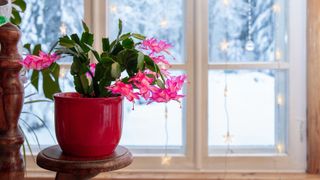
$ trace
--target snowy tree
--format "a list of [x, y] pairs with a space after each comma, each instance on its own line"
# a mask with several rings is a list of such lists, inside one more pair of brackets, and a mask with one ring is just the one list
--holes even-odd
[[83, 4], [83, 0], [59, 0], [55, 1], [49, 0], [26, 0], [27, 5], [27, 9], [23, 16], [23, 21], [21, 25], [22, 33], [23, 33], [22, 42], [25, 43], [37, 44], [39, 43], [43, 45], [43, 50], [48, 50], [55, 41], [56, 41], [60, 34], [60, 26], [65, 23], [68, 33], [77, 33], [81, 31], [81, 22], [83, 17], [84, 9]]
[[[275, 33], [279, 33], [281, 32], [276, 30], [275, 26], [277, 18], [274, 11], [275, 0], [248, 0], [228, 1], [228, 2], [220, 0], [209, 0], [209, 24], [210, 60], [213, 61], [268, 61], [274, 61], [275, 43]], [[254, 45], [254, 49], [250, 51], [246, 49], [246, 45], [249, 35], [249, 31], [250, 31]], [[222, 52], [219, 45], [224, 41], [228, 42], [228, 51]], [[250, 30], [248, 24], [251, 17], [252, 26]], [[252, 11], [252, 17], [249, 16], [249, 11]]]
[[[81, 23], [84, 11], [83, 0], [59, 0], [55, 1], [49, 0], [26, 0], [27, 5], [27, 9], [23, 15], [21, 27], [22, 33], [22, 44], [29, 43], [33, 45], [37, 44], [41, 44], [44, 51], [48, 51], [55, 42], [60, 37], [60, 27], [62, 24], [66, 24], [67, 33], [78, 33], [82, 31], [82, 27]], [[53, 129], [53, 103], [42, 103], [41, 105], [36, 103], [24, 106], [24, 111], [31, 112], [36, 114], [45, 121], [52, 131]], [[30, 124], [29, 131], [34, 130], [39, 130], [43, 131], [43, 124], [37, 120], [36, 116], [29, 115], [23, 118]], [[73, 86], [72, 78], [69, 76], [60, 79], [61, 87], [65, 90], [70, 90]], [[35, 92], [35, 90], [32, 86], [28, 86], [25, 90], [26, 96]], [[33, 99], [41, 99], [43, 96], [41, 91], [38, 96], [34, 96]], [[67, 60], [61, 60], [58, 62], [64, 62]]]
[[174, 46], [173, 50], [173, 54], [176, 60], [172, 60], [172, 63], [183, 62], [184, 33], [183, 24], [184, 20], [183, 13], [183, 0], [141, 0], [137, 1], [127, 0], [109, 0], [109, 24], [110, 33], [109, 33], [112, 38], [115, 38], [118, 29], [117, 25], [118, 19], [123, 20], [124, 32], [134, 32], [143, 34], [149, 37], [154, 37], [166, 40]]

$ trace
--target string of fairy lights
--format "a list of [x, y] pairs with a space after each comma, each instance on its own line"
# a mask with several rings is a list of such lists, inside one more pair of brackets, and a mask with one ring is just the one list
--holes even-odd
[[[279, 3], [275, 3], [272, 7], [275, 17], [274, 19], [275, 23], [275, 52], [274, 56], [275, 60], [277, 63], [277, 69], [275, 74], [276, 84], [276, 93], [278, 93], [276, 99], [277, 105], [276, 107], [277, 111], [276, 118], [277, 122], [275, 123], [280, 123], [281, 119], [280, 113], [282, 106], [284, 106], [285, 99], [284, 98], [280, 91], [280, 79], [279, 81], [280, 75], [280, 65], [282, 58], [282, 53], [279, 47], [278, 46], [278, 41], [277, 37], [279, 33], [279, 29], [280, 23], [278, 19], [279, 19], [281, 10], [281, 7]], [[274, 169], [275, 169], [277, 174], [278, 174], [278, 179], [281, 180], [282, 176], [280, 172], [279, 173], [278, 163], [277, 161], [279, 156], [284, 152], [284, 145], [280, 143], [278, 143], [275, 147], [276, 157], [275, 155], [273, 159]], [[280, 131], [280, 129], [277, 130]]]
[[[285, 101], [284, 97], [280, 92], [280, 84], [279, 80], [280, 74], [280, 68], [282, 57], [282, 52], [280, 47], [278, 47], [277, 39], [276, 35], [280, 34], [279, 33], [279, 21], [278, 21], [281, 11], [281, 6], [279, 2], [275, 2], [272, 7], [272, 11], [275, 16], [274, 22], [275, 20], [275, 49], [274, 56], [277, 63], [276, 74], [275, 72], [276, 85], [275, 83], [276, 88], [275, 90], [277, 94], [276, 97], [276, 109], [277, 113], [276, 118], [278, 124], [281, 119], [280, 113], [281, 107], [285, 105]], [[232, 153], [231, 145], [233, 140], [235, 136], [231, 133], [230, 128], [230, 119], [228, 109], [228, 93], [229, 89], [228, 84], [228, 75], [225, 71], [224, 76], [224, 82], [225, 86], [224, 91], [224, 107], [225, 111], [226, 131], [225, 135], [223, 135], [224, 141], [226, 145], [224, 171], [224, 180], [228, 171], [228, 157], [230, 153]], [[253, 17], [252, 19], [253, 9], [252, 0], [247, 1], [249, 7], [247, 15], [248, 19], [248, 34], [247, 41], [245, 45], [245, 51], [253, 51], [255, 48], [252, 36], [253, 31], [252, 27]], [[276, 156], [273, 158], [274, 168], [277, 172], [279, 176], [279, 179], [281, 179], [281, 175], [279, 172], [277, 165], [277, 157], [281, 155], [284, 151], [284, 146], [281, 142], [276, 144], [275, 148]], [[221, 52], [225, 54], [228, 53], [229, 47], [229, 43], [225, 38], [220, 42], [220, 46], [219, 48]], [[230, 0], [222, 0], [223, 5], [228, 8], [230, 4]], [[227, 68], [228, 60], [225, 60], [225, 69]]]
[[172, 157], [168, 155], [168, 144], [169, 140], [168, 125], [168, 105], [169, 104], [165, 103], [165, 110], [164, 114], [165, 120], [165, 150], [164, 155], [161, 159], [161, 164], [165, 166], [169, 166], [171, 163], [171, 161]]

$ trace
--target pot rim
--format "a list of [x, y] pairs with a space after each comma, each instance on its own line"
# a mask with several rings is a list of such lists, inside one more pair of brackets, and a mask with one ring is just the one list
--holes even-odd
[[[123, 100], [123, 96], [118, 95], [120, 96], [110, 97], [100, 97], [96, 98], [82, 97], [81, 96], [79, 93], [75, 92], [62, 92], [58, 93], [55, 93], [53, 96], [55, 100], [59, 99], [63, 100], [61, 99], [72, 100], [70, 99], [75, 100], [80, 100], [93, 101], [102, 100], [106, 101], [104, 100]], [[68, 95], [74, 95], [72, 96], [66, 96]]]

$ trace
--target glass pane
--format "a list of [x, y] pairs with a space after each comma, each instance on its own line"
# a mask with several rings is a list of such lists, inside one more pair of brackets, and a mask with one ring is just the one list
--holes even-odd
[[[181, 105], [177, 102], [170, 102], [166, 104], [162, 103], [154, 103], [147, 105], [145, 101], [141, 100], [136, 102], [134, 106], [134, 110], [132, 110], [133, 104], [127, 101], [124, 104], [124, 118], [123, 131], [122, 138], [120, 144], [132, 146], [183, 146], [183, 117], [185, 105], [185, 99]], [[183, 71], [175, 71], [171, 74], [183, 74]], [[167, 122], [165, 117], [166, 115], [166, 105], [167, 107]], [[185, 95], [185, 88], [184, 93]]]
[[[280, 72], [271, 70], [232, 70], [220, 71], [209, 71], [209, 111], [209, 146], [218, 147], [226, 147], [229, 143], [233, 148], [240, 147], [251, 147], [252, 149], [262, 147], [274, 147], [279, 144], [285, 145], [286, 139], [286, 134], [287, 90], [287, 72], [283, 71]], [[231, 138], [226, 139], [228, 129], [228, 125]]]
[[152, 104], [148, 105], [144, 102], [140, 101], [135, 104], [134, 110], [132, 110], [132, 103], [126, 101], [124, 104], [124, 119], [123, 136], [121, 144], [125, 145], [138, 146], [166, 146], [166, 129], [168, 129], [168, 146], [182, 146], [182, 110], [177, 102], [171, 102], [167, 104], [168, 115], [167, 124], [166, 128], [165, 115], [166, 104]]
[[286, 0], [246, 0], [242, 1], [216, 0], [209, 0], [209, 63], [217, 63], [225, 61], [239, 62], [248, 61], [274, 61], [286, 58], [282, 56], [286, 50], [285, 45], [287, 41], [285, 7]]
[[[84, 11], [83, 0], [60, 0], [56, 1], [48, 0], [41, 1], [35, 0], [26, 0], [27, 6], [26, 12], [24, 13], [21, 26], [22, 34], [22, 44], [27, 43], [36, 44], [40, 43], [44, 51], [48, 51], [50, 47], [57, 39], [60, 35], [61, 31], [64, 31], [69, 34], [74, 33], [78, 33], [82, 31], [82, 27], [81, 22], [83, 18]], [[23, 111], [33, 113], [37, 116], [25, 114], [21, 115], [21, 124], [31, 144], [36, 145], [38, 140], [34, 136], [35, 132], [40, 144], [47, 145], [56, 144], [50, 135], [49, 131], [54, 135], [53, 107], [53, 103], [36, 103], [34, 104], [25, 105]], [[61, 87], [63, 91], [74, 91], [73, 84], [73, 79], [67, 69], [61, 69], [65, 75], [62, 75], [60, 81]], [[29, 95], [37, 92], [30, 84], [25, 90], [25, 95]], [[26, 101], [40, 99], [44, 97], [41, 91], [39, 95], [33, 96], [30, 98], [24, 100]], [[36, 116], [42, 119], [46, 123], [47, 129], [43, 124]], [[63, 59], [58, 62], [70, 62], [70, 59]]]
[[[33, 103], [24, 105], [23, 112], [27, 112], [26, 114], [22, 113], [20, 123], [26, 135], [28, 140], [31, 145], [37, 145], [39, 141], [39, 143], [45, 146], [49, 145], [56, 144], [55, 136], [54, 121], [54, 106], [53, 102], [44, 102], [40, 103]], [[63, 92], [74, 92], [73, 78], [68, 69], [61, 68], [60, 79], [60, 86]], [[39, 94], [33, 96], [29, 98], [25, 99], [25, 101], [30, 101], [35, 100], [44, 99], [43, 91], [40, 88]], [[31, 95], [36, 92], [35, 88], [29, 84], [25, 90], [25, 96]], [[39, 81], [39, 84], [42, 84], [42, 81]]]
[[109, 35], [113, 40], [116, 36], [118, 31], [118, 19], [122, 19], [124, 28], [123, 32], [132, 32], [144, 34], [148, 37], [154, 37], [160, 39], [166, 40], [175, 47], [172, 49], [172, 53], [176, 60], [172, 59], [170, 63], [184, 63], [184, 56], [183, 58], [184, 51], [184, 35], [183, 24], [184, 20], [183, 13], [183, 0], [141, 0], [137, 1], [127, 0], [109, 0], [108, 10], [109, 12], [108, 18]]
[[48, 51], [52, 44], [56, 42], [62, 31], [64, 31], [69, 34], [82, 32], [82, 23], [84, 11], [83, 0], [54, 0], [56, 1], [48, 0], [41, 1], [35, 0], [25, 0], [27, 4], [27, 8], [24, 14], [21, 26], [22, 32], [22, 43], [41, 44], [44, 50]]

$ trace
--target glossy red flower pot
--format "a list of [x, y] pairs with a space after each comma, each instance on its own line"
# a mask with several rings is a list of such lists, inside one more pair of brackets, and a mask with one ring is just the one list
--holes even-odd
[[122, 97], [98, 98], [83, 98], [77, 93], [59, 93], [54, 95], [55, 107], [55, 126], [56, 136], [59, 144], [64, 153], [72, 156], [89, 157], [109, 156], [114, 151], [120, 140], [122, 129]]

